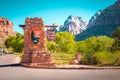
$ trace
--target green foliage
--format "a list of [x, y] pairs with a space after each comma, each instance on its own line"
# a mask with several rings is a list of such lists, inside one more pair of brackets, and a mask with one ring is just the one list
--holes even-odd
[[85, 53], [87, 46], [85, 42], [86, 41], [79, 41], [81, 42], [76, 42], [76, 49], [78, 50], [75, 50], [79, 53]]
[[10, 48], [13, 48], [13, 52], [22, 52], [23, 50], [23, 43], [24, 39], [23, 41], [23, 35], [22, 35], [19, 33], [17, 33], [16, 36], [10, 36], [5, 42], [6, 47], [8, 48], [12, 47]]
[[93, 58], [97, 65], [100, 65], [107, 66], [105, 65], [110, 66], [120, 66], [120, 51], [114, 52], [115, 53], [109, 52], [108, 52], [102, 51], [104, 52], [99, 52], [94, 54], [93, 57]]
[[111, 47], [114, 41], [115, 40], [106, 36], [100, 36], [98, 37], [92, 37], [87, 39], [83, 41], [77, 42], [77, 52], [84, 53], [93, 53], [102, 51], [106, 51], [110, 50]]
[[116, 38], [120, 39], [120, 25], [115, 32], [112, 33], [114, 34], [112, 34], [114, 38]]
[[120, 51], [115, 51], [117, 52], [114, 52], [113, 56], [113, 60], [114, 60], [112, 64], [112, 65], [119, 66], [120, 66]]
[[56, 33], [56, 40], [53, 42], [51, 42], [47, 41], [47, 50], [48, 50], [54, 53], [53, 55], [53, 59], [55, 60], [58, 65], [69, 64], [72, 59], [74, 58], [74, 54], [76, 53], [76, 42], [74, 40], [74, 36], [71, 34], [67, 32], [58, 32], [60, 33]]
[[[83, 41], [79, 41], [79, 42], [74, 41], [74, 36], [71, 34], [67, 32], [60, 32], [56, 34], [56, 40], [53, 42], [51, 42], [47, 41], [47, 49], [55, 54], [53, 54], [53, 59], [55, 59], [58, 65], [65, 64], [69, 64], [69, 62], [73, 59], [76, 52], [81, 54], [82, 56], [82, 58], [80, 62], [82, 64], [99, 65], [118, 65], [116, 66], [120, 65], [120, 54], [119, 54], [120, 52], [114, 52], [114, 53], [110, 50], [115, 40], [112, 38], [110, 38], [106, 36], [91, 37]], [[67, 54], [65, 55], [62, 54]]]
[[113, 60], [113, 57], [111, 53], [110, 52], [106, 52], [102, 51], [104, 52], [99, 52], [94, 54], [94, 56], [93, 56], [96, 62], [96, 64], [101, 65], [108, 65], [112, 64]]
[[56, 38], [55, 42], [57, 45], [57, 51], [62, 52], [60, 51], [67, 53], [74, 53], [75, 51], [75, 45], [74, 36], [71, 34], [67, 32], [60, 32], [56, 34]]
[[[81, 63], [86, 64], [101, 64], [99, 63], [103, 64], [105, 63], [103, 63], [105, 59], [109, 61], [109, 60], [106, 54], [105, 53], [105, 52], [109, 52], [112, 45], [114, 41], [114, 39], [104, 36], [101, 36], [97, 37], [91, 37], [83, 41], [77, 42], [77, 52], [81, 53], [83, 56]], [[101, 62], [98, 60], [103, 60], [103, 62]], [[100, 56], [102, 57], [99, 57]]]
[[111, 49], [113, 51], [115, 51], [120, 50], [120, 28], [119, 26], [115, 32], [113, 32], [113, 36], [115, 39], [115, 41]]
[[56, 33], [56, 38], [55, 42], [47, 42], [47, 49], [53, 52], [57, 52], [60, 53], [61, 52], [71, 54], [75, 53], [76, 50], [75, 45], [76, 44], [74, 40], [74, 36], [71, 34], [67, 32], [58, 32], [60, 33]]
[[51, 42], [47, 41], [47, 50], [51, 51], [52, 52], [56, 52], [56, 43], [55, 42]]

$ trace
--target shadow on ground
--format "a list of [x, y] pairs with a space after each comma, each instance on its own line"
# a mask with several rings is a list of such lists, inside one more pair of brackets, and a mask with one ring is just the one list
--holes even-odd
[[6, 64], [4, 65], [0, 65], [0, 69], [2, 67], [17, 67], [21, 65], [19, 64]]

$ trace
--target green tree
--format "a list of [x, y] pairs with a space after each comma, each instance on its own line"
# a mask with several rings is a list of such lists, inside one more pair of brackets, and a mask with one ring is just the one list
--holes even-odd
[[77, 42], [77, 51], [79, 52], [86, 53], [90, 53], [88, 52], [93, 53], [101, 51], [105, 51], [109, 50], [112, 45], [114, 41], [115, 40], [106, 36], [100, 36], [98, 37], [91, 37], [83, 41]]
[[115, 32], [112, 33], [114, 34], [112, 34], [115, 39], [115, 41], [111, 49], [113, 51], [115, 51], [120, 50], [120, 28], [119, 26]]
[[23, 40], [23, 35], [22, 35], [19, 33], [17, 33], [16, 36], [10, 36], [5, 42], [6, 47], [9, 48], [9, 47], [13, 48], [13, 52], [22, 52], [23, 50], [23, 44], [24, 38]]
[[52, 52], [56, 52], [56, 43], [55, 42], [51, 42], [47, 41], [47, 50], [51, 51]]
[[105, 51], [104, 52], [110, 51], [110, 49], [114, 41], [115, 40], [106, 36], [99, 36], [97, 37], [91, 37], [83, 41], [78, 42], [77, 47], [78, 45], [77, 49], [78, 47], [77, 51], [83, 55], [83, 59], [82, 62], [88, 64], [97, 64], [96, 58], [93, 56], [97, 53]]
[[74, 35], [71, 34], [67, 32], [60, 32], [56, 33], [56, 40], [53, 42], [47, 42], [47, 49], [54, 52], [57, 52], [60, 53], [58, 52], [62, 53], [60, 52], [65, 53], [71, 53], [69, 54], [74, 53], [75, 53], [76, 49], [75, 46]]
[[80, 42], [76, 42], [76, 48], [78, 53], [83, 53], [81, 54], [85, 53], [86, 49], [87, 49], [87, 45], [86, 45], [85, 41], [78, 41]]
[[74, 35], [71, 34], [67, 32], [60, 32], [56, 34], [56, 38], [55, 43], [58, 45], [56, 45], [58, 53], [59, 52], [71, 53], [75, 53], [76, 49], [75, 46]]

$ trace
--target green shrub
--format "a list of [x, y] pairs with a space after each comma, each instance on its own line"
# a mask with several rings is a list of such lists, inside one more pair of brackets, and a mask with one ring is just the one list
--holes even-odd
[[16, 52], [21, 53], [23, 50], [23, 45], [24, 47], [23, 42], [24, 42], [23, 35], [22, 35], [19, 33], [17, 33], [16, 36], [10, 36], [5, 42], [6, 47], [8, 48], [12, 48], [14, 50], [11, 52]]
[[120, 25], [115, 32], [112, 33], [114, 34], [112, 34], [115, 40], [111, 48], [111, 51], [116, 52], [114, 51], [120, 50]]
[[112, 65], [119, 66], [120, 66], [120, 51], [116, 51], [118, 52], [114, 52], [113, 55], [113, 61]]
[[55, 42], [51, 42], [47, 41], [47, 50], [52, 52], [56, 52], [56, 43]]
[[59, 32], [57, 33], [56, 34], [56, 40], [53, 42], [51, 42], [47, 41], [47, 50], [51, 51], [52, 52], [56, 52], [54, 53], [58, 52], [56, 53], [61, 53], [74, 54], [76, 51], [76, 47], [75, 46], [76, 44], [74, 40], [74, 35], [71, 34], [67, 32]]
[[113, 57], [112, 59], [113, 55], [109, 52], [97, 52], [99, 53], [95, 53], [93, 57], [94, 57], [95, 60], [97, 65], [111, 65], [113, 61]]
[[80, 63], [85, 64], [96, 65], [101, 64], [99, 65], [106, 64], [112, 62], [111, 60], [111, 56], [110, 49], [114, 41], [115, 40], [106, 36], [99, 36], [97, 37], [91, 37], [83, 41], [77, 42], [77, 52], [82, 53], [83, 58], [82, 59]]
[[106, 66], [120, 66], [120, 51], [114, 52], [115, 53], [103, 51], [102, 52], [98, 52], [94, 54], [85, 54], [82, 59], [80, 63], [85, 64], [95, 65]]

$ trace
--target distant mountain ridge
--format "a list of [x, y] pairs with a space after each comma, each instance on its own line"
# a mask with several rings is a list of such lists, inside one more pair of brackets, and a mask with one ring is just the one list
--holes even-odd
[[106, 25], [117, 24], [115, 25], [120, 24], [120, 0], [118, 0], [115, 4], [103, 10], [98, 11], [90, 20], [88, 26], [95, 26]]
[[92, 36], [98, 36], [105, 35], [111, 37], [112, 37], [112, 32], [114, 32], [120, 24], [120, 0], [118, 0], [116, 3], [111, 6], [106, 8], [107, 9], [101, 10], [96, 13], [95, 14], [90, 20], [87, 27], [88, 27], [86, 30], [79, 34], [75, 36], [77, 41], [82, 40], [83, 40]]
[[59, 31], [61, 32], [62, 31], [66, 31], [72, 33], [74, 35], [76, 35], [84, 31], [87, 27], [87, 22], [80, 17], [70, 15], [65, 21], [63, 26], [60, 26]]

